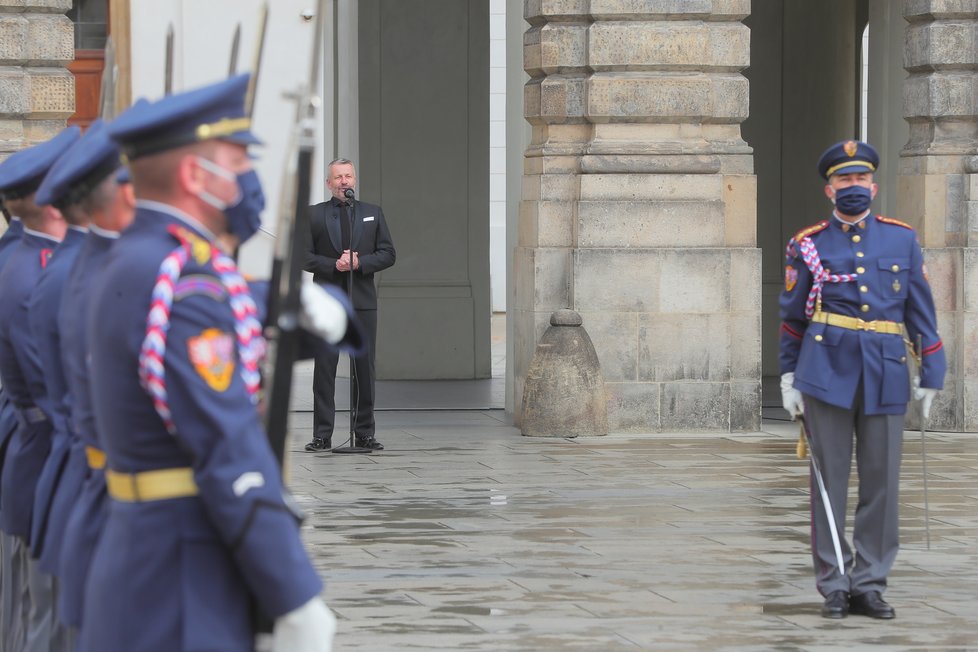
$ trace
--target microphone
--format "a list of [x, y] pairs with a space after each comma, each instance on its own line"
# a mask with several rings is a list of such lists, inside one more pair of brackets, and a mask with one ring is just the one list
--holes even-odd
[[344, 196], [348, 199], [353, 199], [355, 195], [355, 193], [354, 189], [350, 188], [346, 188], [344, 191]]

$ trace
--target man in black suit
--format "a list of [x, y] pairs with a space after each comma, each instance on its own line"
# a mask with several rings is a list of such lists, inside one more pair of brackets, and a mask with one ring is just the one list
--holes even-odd
[[[354, 376], [351, 380], [356, 397], [354, 430], [356, 446], [379, 450], [385, 447], [375, 439], [374, 400], [375, 360], [377, 324], [377, 296], [373, 274], [392, 266], [395, 261], [395, 250], [383, 212], [379, 206], [358, 201], [353, 198], [357, 179], [352, 161], [341, 158], [329, 163], [326, 184], [332, 194], [331, 200], [313, 206], [310, 217], [311, 229], [311, 250], [304, 269], [313, 273], [315, 282], [333, 284], [347, 292], [352, 273], [353, 305], [367, 335], [368, 346], [366, 354], [354, 358]], [[310, 453], [330, 449], [335, 415], [335, 379], [339, 352], [330, 350], [321, 352], [316, 358], [313, 383], [314, 403], [314, 426], [313, 439], [304, 449]]]

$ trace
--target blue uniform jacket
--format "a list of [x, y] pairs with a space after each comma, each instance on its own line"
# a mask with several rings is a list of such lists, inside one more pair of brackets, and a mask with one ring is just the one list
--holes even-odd
[[[10, 402], [3, 387], [2, 378], [0, 376], [0, 468], [1, 470], [9, 441], [16, 427], [16, 417], [13, 406]], [[9, 224], [6, 230], [0, 238], [0, 271], [1, 273], [6, 262], [16, 245], [20, 241], [23, 231], [23, 223], [18, 219], [14, 219]]]
[[0, 527], [9, 534], [29, 540], [35, 490], [39, 475], [50, 448], [51, 422], [51, 407], [46, 395], [41, 363], [28, 323], [28, 300], [58, 241], [44, 234], [25, 229], [21, 241], [13, 250], [0, 276], [0, 306], [5, 307], [0, 317], [0, 375], [3, 379], [5, 390], [17, 413], [19, 425], [11, 439], [5, 456], [0, 495]]
[[152, 291], [163, 260], [180, 244], [167, 227], [180, 227], [207, 241], [210, 236], [190, 219], [160, 203], [140, 201], [134, 222], [113, 246], [94, 290], [95, 301], [89, 328], [93, 403], [110, 470], [131, 473], [175, 467], [190, 467], [199, 492], [197, 496], [145, 502], [110, 501], [109, 516], [93, 560], [86, 590], [81, 649], [86, 652], [165, 651], [182, 649], [245, 650], [252, 644], [249, 594], [270, 619], [303, 605], [321, 590], [321, 583], [300, 541], [297, 518], [287, 505], [281, 476], [241, 373], [234, 336], [236, 323], [226, 292], [204, 247], [189, 260], [174, 290], [164, 361], [165, 378], [174, 429], [171, 435], [139, 380], [139, 352], [145, 336]]
[[61, 353], [61, 334], [58, 317], [65, 284], [80, 247], [86, 236], [87, 230], [71, 226], [54, 252], [36, 285], [28, 304], [28, 320], [41, 363], [46, 392], [51, 408], [52, 425], [51, 448], [38, 480], [35, 495], [31, 539], [39, 556], [41, 570], [56, 576], [65, 519], [65, 501], [76, 496], [82, 480], [78, 473], [63, 474], [70, 451], [68, 417], [71, 392], [65, 379]]
[[905, 324], [910, 341], [915, 343], [918, 334], [922, 335], [923, 361], [920, 373], [923, 387], [942, 388], [947, 363], [937, 326], [935, 309], [921, 250], [911, 226], [880, 216], [869, 215], [858, 225], [845, 225], [834, 217], [802, 231], [789, 241], [784, 284], [780, 299], [781, 328], [780, 339], [780, 373], [795, 372], [794, 386], [801, 392], [842, 408], [852, 408], [858, 388], [862, 387], [865, 414], [904, 414], [910, 394], [907, 347], [902, 335], [855, 330], [808, 321], [804, 307], [814, 280], [801, 254], [799, 243], [806, 236], [813, 240], [824, 268], [833, 275], [856, 275], [855, 281], [823, 284], [821, 311], [872, 321], [881, 320]]
[[[59, 317], [61, 332], [62, 363], [66, 380], [71, 389], [69, 433], [73, 436], [72, 453], [67, 462], [66, 474], [77, 468], [85, 479], [68, 517], [61, 553], [58, 613], [64, 623], [79, 629], [82, 624], [84, 587], [93, 553], [107, 516], [107, 496], [103, 470], [90, 467], [83, 452], [85, 447], [101, 450], [91, 398], [89, 377], [87, 336], [88, 324], [91, 319], [92, 289], [101, 271], [110, 247], [118, 236], [93, 226], [80, 248], [66, 285]], [[83, 451], [80, 455], [73, 454], [78, 450]]]

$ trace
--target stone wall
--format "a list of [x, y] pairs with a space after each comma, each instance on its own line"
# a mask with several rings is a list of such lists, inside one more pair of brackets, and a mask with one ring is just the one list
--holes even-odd
[[64, 14], [71, 8], [71, 0], [0, 0], [0, 159], [20, 149], [46, 140], [64, 128], [66, 119], [74, 113], [74, 77], [65, 67], [74, 59], [73, 24]]
[[897, 212], [917, 228], [925, 254], [949, 364], [945, 388], [937, 398], [929, 426], [934, 429], [978, 431], [978, 294], [978, 97], [978, 2], [954, 0], [904, 0], [903, 11], [908, 23], [903, 60], [909, 76], [904, 87], [904, 114], [910, 125], [910, 139], [901, 154]]
[[740, 124], [748, 113], [748, 84], [741, 72], [749, 63], [749, 31], [740, 21], [750, 12], [749, 0], [678, 0], [649, 3], [630, 0], [527, 0], [524, 13], [531, 26], [524, 38], [524, 68], [531, 77], [524, 92], [525, 114], [534, 134], [526, 153], [516, 261], [515, 352], [516, 397], [522, 396], [523, 381], [536, 344], [554, 310], [570, 307], [580, 313], [594, 344], [607, 382], [609, 431], [754, 430], [760, 421], [760, 252], [756, 245], [756, 188], [751, 151], [741, 137]]

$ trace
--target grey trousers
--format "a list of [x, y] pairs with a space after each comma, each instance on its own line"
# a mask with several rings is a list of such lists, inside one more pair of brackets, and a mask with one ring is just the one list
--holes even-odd
[[28, 553], [26, 546], [22, 540], [6, 533], [0, 533], [2, 541], [2, 554], [0, 554], [0, 575], [2, 575], [2, 610], [0, 610], [0, 652], [20, 652], [25, 636], [22, 606], [26, 598], [26, 560]]
[[23, 607], [24, 621], [26, 625], [26, 633], [23, 652], [49, 652], [54, 649], [53, 644], [55, 627], [54, 606], [55, 598], [53, 577], [41, 571], [37, 560], [31, 558], [25, 547], [25, 555], [28, 591], [28, 599], [24, 601]]
[[[862, 412], [861, 392], [857, 392], [856, 406], [848, 409], [836, 407], [809, 396], [804, 396], [806, 426], [812, 438], [812, 454], [818, 459], [839, 534], [845, 568], [843, 573], [839, 572], [825, 509], [814, 475], [810, 478], [811, 491], [812, 551], [817, 588], [823, 596], [840, 589], [857, 595], [873, 591], [883, 592], [899, 546], [899, 479], [905, 415], [867, 415]], [[851, 547], [846, 540], [845, 531], [848, 487], [854, 441], [855, 446], [859, 487]]]

